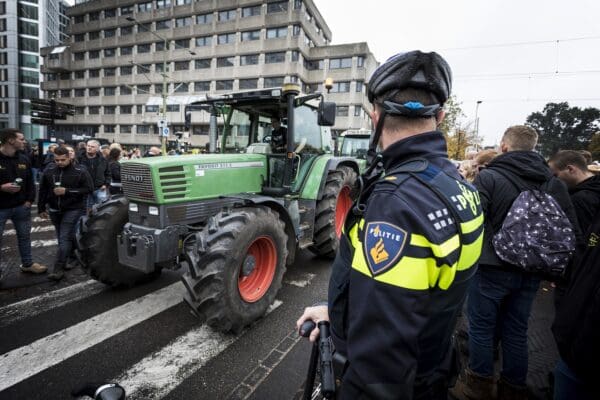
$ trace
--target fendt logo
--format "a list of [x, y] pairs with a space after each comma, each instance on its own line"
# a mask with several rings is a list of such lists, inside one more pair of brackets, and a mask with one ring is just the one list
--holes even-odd
[[123, 179], [128, 182], [135, 182], [140, 183], [144, 181], [144, 177], [140, 175], [127, 174], [123, 174], [122, 179]]

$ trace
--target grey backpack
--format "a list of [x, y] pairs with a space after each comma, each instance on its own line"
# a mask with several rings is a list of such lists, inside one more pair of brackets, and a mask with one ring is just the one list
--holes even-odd
[[499, 230], [493, 237], [492, 243], [498, 257], [507, 263], [517, 266], [526, 271], [550, 277], [562, 277], [575, 251], [576, 241], [573, 226], [560, 206], [552, 196], [538, 189], [526, 188], [521, 190], [515, 182], [503, 173], [495, 169], [515, 186], [520, 193], [513, 202]]

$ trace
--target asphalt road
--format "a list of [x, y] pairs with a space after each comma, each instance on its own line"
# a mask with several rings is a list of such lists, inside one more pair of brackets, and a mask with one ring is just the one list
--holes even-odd
[[[304, 382], [311, 346], [294, 332], [295, 321], [306, 306], [325, 298], [329, 271], [329, 261], [317, 258], [307, 251], [300, 252], [295, 264], [287, 269], [282, 288], [268, 314], [238, 335], [226, 335], [214, 331], [199, 321], [182, 301], [183, 289], [179, 280], [181, 271], [165, 271], [156, 281], [127, 290], [114, 290], [90, 279], [78, 268], [68, 272], [67, 279], [58, 284], [48, 282], [45, 277], [21, 274], [10, 261], [19, 260], [14, 245], [17, 241], [8, 234], [3, 239], [2, 263], [9, 270], [0, 294], [0, 399], [70, 399], [70, 390], [85, 382], [119, 382], [126, 388], [129, 399], [290, 399]], [[34, 255], [50, 263], [56, 247], [49, 242], [44, 246], [34, 247]], [[52, 240], [52, 231], [38, 232], [32, 240]], [[36, 221], [34, 227], [48, 225], [42, 221]]]

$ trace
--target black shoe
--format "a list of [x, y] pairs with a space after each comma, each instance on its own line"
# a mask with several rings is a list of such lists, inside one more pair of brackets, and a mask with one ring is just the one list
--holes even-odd
[[60, 281], [64, 276], [64, 272], [61, 270], [57, 270], [48, 275], [48, 279], [55, 281]]

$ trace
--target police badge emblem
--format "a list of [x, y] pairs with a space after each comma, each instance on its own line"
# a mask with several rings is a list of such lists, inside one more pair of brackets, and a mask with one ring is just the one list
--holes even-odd
[[407, 235], [406, 231], [392, 224], [381, 222], [371, 222], [367, 224], [365, 232], [364, 251], [370, 271], [374, 277], [386, 271], [396, 263], [400, 256], [406, 242]]

